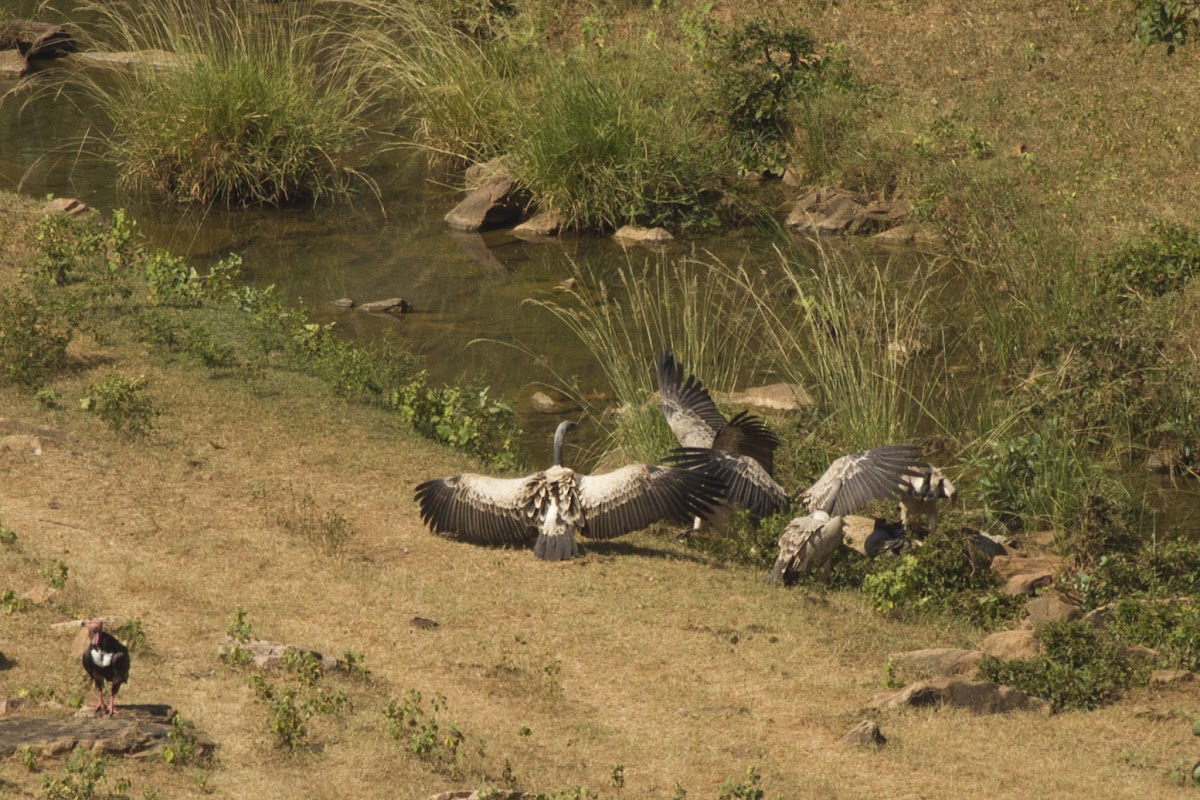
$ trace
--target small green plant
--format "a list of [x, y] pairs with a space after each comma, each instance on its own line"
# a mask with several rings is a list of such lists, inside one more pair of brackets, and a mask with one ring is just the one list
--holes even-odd
[[145, 436], [153, 429], [155, 418], [161, 414], [162, 410], [147, 393], [147, 385], [144, 376], [132, 377], [114, 372], [98, 383], [90, 384], [85, 390], [80, 402], [80, 408], [98, 415], [113, 431], [138, 436]]
[[306, 722], [310, 713], [296, 704], [296, 689], [286, 689], [273, 692], [269, 708], [270, 727], [276, 738], [277, 744], [290, 752], [294, 752], [305, 744], [308, 734]]
[[29, 772], [34, 773], [39, 770], [36, 754], [31, 746], [26, 745], [18, 749], [17, 754], [19, 763]]
[[18, 541], [18, 536], [16, 532], [0, 523], [0, 545], [8, 547], [14, 547]]
[[69, 568], [67, 564], [61, 560], [56, 560], [46, 564], [39, 568], [39, 574], [53, 589], [62, 590], [65, 586], [69, 572]]
[[625, 767], [621, 764], [617, 764], [612, 767], [610, 777], [610, 783], [616, 790], [619, 797], [625, 785]]
[[248, 619], [248, 613], [242, 606], [238, 605], [226, 628], [226, 634], [235, 642], [221, 654], [222, 659], [233, 666], [247, 666], [254, 661], [250, 651], [242, 646], [249, 643], [254, 637], [253, 627]]
[[[1105, 289], [1121, 295], [1159, 297], [1180, 289], [1194, 276], [1200, 274], [1200, 229], [1166, 222], [1158, 222], [1151, 225], [1150, 235], [1144, 239], [1131, 241], [1101, 261], [1097, 268]], [[1200, 1], [1195, 6], [1200, 16]]]
[[163, 760], [168, 764], [179, 767], [187, 766], [199, 763], [202, 759], [202, 754], [199, 748], [194, 723], [177, 714], [171, 721], [171, 729], [167, 732], [168, 744], [164, 747], [162, 752]]
[[466, 737], [457, 725], [444, 723], [438, 716], [447, 709], [445, 695], [435, 694], [430, 700], [430, 709], [426, 710], [422, 695], [418, 690], [410, 690], [402, 702], [391, 697], [382, 712], [388, 721], [388, 732], [396, 739], [406, 739], [410, 751], [439, 770], [451, 776], [463, 775], [462, 750]]
[[50, 311], [43, 305], [18, 292], [6, 291], [0, 294], [0, 382], [31, 388], [38, 387], [50, 376], [67, 365], [67, 347], [72, 337], [71, 329], [59, 315]]
[[315, 653], [298, 649], [292, 646], [287, 646], [284, 651], [282, 659], [283, 668], [296, 674], [301, 684], [307, 687], [314, 687], [323, 675], [321, 662]]
[[1177, 46], [1186, 43], [1200, 28], [1200, 0], [1135, 0], [1134, 7], [1136, 17], [1133, 38], [1142, 44], [1148, 45], [1160, 42], [1167, 44], [1169, 53], [1174, 51]]
[[719, 800], [763, 800], [766, 792], [758, 786], [762, 777], [754, 767], [750, 766], [746, 770], [743, 782], [735, 784], [732, 779], [725, 781], [720, 790]]
[[71, 753], [63, 772], [43, 777], [41, 787], [41, 800], [129, 800], [129, 780], [119, 779], [110, 787], [107, 774], [107, 762], [82, 748], [77, 748]]
[[336, 560], [344, 555], [346, 544], [355, 533], [354, 527], [346, 517], [336, 510], [320, 511], [313, 497], [306, 493], [297, 494], [293, 487], [289, 487], [289, 501], [284, 509], [277, 515], [277, 523], [286, 531], [309, 542], [317, 551]]
[[150, 645], [143, 625], [139, 618], [130, 618], [113, 628], [111, 633], [133, 653], [145, 655], [153, 654], [153, 650]]
[[34, 397], [34, 401], [39, 410], [51, 410], [59, 408], [61, 396], [56, 390], [46, 387], [36, 390]]
[[370, 672], [365, 664], [365, 654], [360, 652], [347, 649], [344, 653], [342, 658], [337, 661], [337, 669], [349, 677], [364, 680], [370, 678]]
[[23, 609], [24, 605], [24, 601], [20, 599], [12, 589], [8, 589], [0, 594], [0, 606], [6, 614], [11, 614]]

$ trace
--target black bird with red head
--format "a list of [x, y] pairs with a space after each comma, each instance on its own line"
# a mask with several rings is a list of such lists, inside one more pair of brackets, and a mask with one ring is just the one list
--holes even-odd
[[[89, 677], [93, 680], [99, 695], [99, 703], [95, 710], [106, 710], [109, 715], [118, 713], [115, 708], [115, 698], [121, 685], [128, 680], [130, 665], [130, 656], [127, 648], [115, 638], [104, 631], [102, 620], [92, 620], [85, 623], [88, 634], [87, 648], [82, 655], [82, 664]], [[111, 685], [111, 698], [106, 708], [104, 700], [104, 684], [107, 680]]]

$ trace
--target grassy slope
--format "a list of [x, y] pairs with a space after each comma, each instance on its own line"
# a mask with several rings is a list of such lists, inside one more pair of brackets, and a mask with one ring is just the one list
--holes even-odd
[[[756, 573], [702, 563], [650, 533], [594, 548], [588, 558], [561, 566], [536, 562], [530, 553], [485, 550], [435, 538], [420, 526], [410, 489], [423, 478], [470, 467], [466, 461], [402, 431], [394, 417], [342, 404], [308, 379], [273, 371], [260, 391], [183, 364], [168, 364], [117, 338], [103, 346], [85, 338], [73, 345], [75, 373], [55, 383], [65, 400], [62, 411], [36, 412], [28, 394], [0, 389], [0, 414], [60, 428], [67, 438], [38, 457], [0, 448], [0, 520], [19, 535], [19, 549], [0, 548], [0, 589], [36, 586], [38, 566], [61, 557], [72, 569], [61, 602], [90, 613], [140, 617], [159, 657], [138, 659], [124, 701], [171, 703], [219, 741], [222, 751], [208, 784], [216, 797], [422, 797], [454, 786], [385, 736], [382, 699], [414, 688], [448, 695], [447, 719], [488, 742], [488, 773], [498, 776], [507, 758], [524, 788], [547, 791], [581, 783], [606, 793], [613, 765], [626, 765], [625, 797], [666, 797], [679, 781], [693, 797], [714, 797], [721, 782], [757, 764], [771, 797], [1025, 797], [1033, 784], [1042, 796], [1156, 797], [1178, 792], [1165, 778], [1171, 763], [1195, 759], [1188, 721], [1197, 709], [1192, 690], [1143, 693], [1096, 713], [982, 718], [951, 711], [886, 714], [880, 722], [891, 743], [878, 753], [841, 750], [834, 741], [880, 684], [888, 651], [971, 642], [970, 631], [886, 621], [869, 611], [858, 596], [770, 589]], [[314, 751], [287, 758], [272, 747], [265, 706], [255, 701], [243, 674], [217, 661], [215, 649], [235, 605], [246, 607], [259, 635], [335, 653], [362, 649], [377, 681], [369, 687], [347, 684], [357, 708], [344, 722], [313, 723]], [[17, 666], [0, 673], [0, 696], [39, 683], [67, 696], [81, 680], [69, 635], [48, 629], [64, 612], [37, 607], [3, 618], [2, 650]], [[143, 441], [119, 439], [75, 406], [81, 388], [109, 367], [147, 376], [153, 393], [167, 408], [157, 433]], [[310, 492], [320, 508], [341, 510], [356, 530], [341, 561], [324, 557], [276, 523], [291, 506], [293, 493]], [[153, 761], [117, 764], [113, 772], [166, 797], [199, 796], [189, 774]], [[0, 764], [0, 787], [7, 796], [37, 796], [38, 780], [12, 759]], [[441, 628], [427, 632], [407, 624], [414, 615], [439, 620]]]

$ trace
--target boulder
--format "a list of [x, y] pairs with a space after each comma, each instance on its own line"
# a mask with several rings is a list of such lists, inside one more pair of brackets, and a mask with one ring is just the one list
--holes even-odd
[[515, 790], [486, 789], [484, 790], [454, 790], [443, 792], [431, 796], [426, 800], [532, 800], [536, 797], [543, 797], [547, 795], [536, 795]]
[[330, 301], [330, 305], [340, 308], [347, 309], [353, 309], [355, 306], [355, 301], [350, 298], [342, 298]]
[[744, 406], [748, 405], [761, 409], [784, 411], [795, 411], [814, 404], [815, 400], [801, 384], [776, 383], [757, 387], [751, 387], [741, 392], [729, 393], [723, 397], [731, 405]]
[[358, 304], [355, 308], [356, 311], [371, 313], [389, 313], [395, 315], [399, 315], [408, 313], [412, 310], [410, 304], [402, 298], [398, 297]]
[[627, 225], [618, 229], [613, 235], [616, 240], [624, 246], [636, 244], [663, 244], [674, 239], [671, 233], [665, 229], [660, 227], [649, 228]]
[[[26, 746], [41, 756], [53, 756], [81, 747], [97, 755], [111, 754], [128, 755], [158, 753], [170, 742], [169, 736], [175, 730], [172, 722], [177, 713], [168, 705], [135, 705], [119, 704], [117, 716], [97, 715], [93, 710], [83, 709], [68, 717], [26, 716], [11, 713], [0, 719], [0, 758], [7, 757]], [[202, 732], [192, 729], [197, 755], [206, 756], [215, 749], [215, 742]]]
[[1008, 660], [1033, 658], [1039, 655], [1041, 651], [1041, 645], [1033, 631], [1026, 629], [999, 631], [990, 635], [981, 642], [980, 649], [984, 655], [1006, 661]]
[[1004, 591], [1007, 595], [1015, 597], [1022, 596], [1032, 596], [1039, 590], [1052, 585], [1054, 581], [1055, 573], [1048, 571], [1038, 571], [1015, 575], [1007, 580], [1004, 587]]
[[522, 239], [540, 239], [557, 235], [564, 226], [561, 216], [551, 211], [541, 211], [513, 228], [512, 233]]
[[498, 157], [485, 162], [474, 163], [467, 167], [464, 174], [465, 185], [468, 190], [476, 189], [494, 178], [501, 176], [511, 177], [504, 157]]
[[1036, 627], [1046, 622], [1056, 622], [1080, 619], [1084, 616], [1083, 610], [1057, 592], [1050, 591], [1045, 593], [1026, 602], [1025, 609], [1030, 622]]
[[80, 216], [93, 210], [87, 204], [77, 199], [71, 198], [54, 198], [45, 202], [44, 207], [47, 212], [54, 213], [63, 213], [73, 216]]
[[902, 547], [906, 541], [905, 533], [901, 525], [883, 520], [855, 515], [849, 515], [843, 518], [843, 541], [846, 546], [869, 558], [874, 558], [885, 552], [894, 552]]
[[171, 70], [188, 66], [194, 62], [192, 57], [168, 51], [155, 49], [136, 51], [88, 51], [75, 53], [71, 56], [72, 60], [88, 66], [105, 68], [128, 69], [148, 68], [154, 70]]
[[1152, 671], [1150, 675], [1149, 680], [1152, 685], [1168, 685], [1192, 680], [1193, 672], [1182, 669], [1158, 669]]
[[797, 202], [786, 221], [789, 226], [818, 233], [844, 233], [848, 234], [865, 233], [893, 227], [911, 212], [911, 206], [903, 201], [878, 201], [838, 188], [823, 188], [810, 191]]
[[543, 391], [536, 391], [530, 397], [530, 404], [536, 412], [547, 414], [561, 414], [578, 409], [576, 404], [568, 399], [560, 397], [556, 398]]
[[0, 50], [17, 49], [22, 56], [27, 59], [57, 57], [73, 51], [75, 47], [75, 40], [63, 26], [23, 19], [6, 20], [0, 28]]
[[870, 708], [882, 710], [911, 707], [947, 706], [965, 709], [977, 714], [1007, 713], [1017, 711], [1031, 711], [1044, 714], [1050, 714], [1051, 705], [1048, 701], [1030, 696], [1019, 690], [993, 682], [967, 680], [959, 678], [941, 678], [928, 681], [916, 682], [898, 691], [891, 691], [878, 694], [870, 702]]
[[530, 193], [518, 184], [512, 177], [506, 174], [499, 174], [484, 182], [447, 214], [444, 219], [449, 226], [457, 230], [474, 232], [513, 225], [521, 221], [531, 201]]
[[968, 547], [976, 554], [983, 557], [990, 564], [996, 557], [1009, 555], [1009, 550], [1004, 541], [1000, 538], [977, 531], [972, 531], [965, 540]]
[[1044, 572], [1057, 573], [1062, 567], [1063, 559], [1058, 556], [1047, 554], [1032, 555], [1021, 553], [1013, 553], [1009, 555], [994, 558], [990, 567], [1002, 581], [1017, 575]]
[[838, 743], [845, 746], [876, 747], [886, 744], [886, 738], [876, 723], [870, 720], [863, 720], [851, 726], [838, 740]]
[[1116, 603], [1109, 603], [1091, 610], [1084, 614], [1083, 621], [1098, 629], [1106, 627], [1111, 620], [1116, 608]]
[[888, 658], [899, 674], [910, 677], [949, 677], [974, 675], [978, 665], [983, 656], [982, 651], [953, 648], [931, 648], [900, 653], [892, 653]]
[[28, 65], [25, 58], [18, 49], [14, 48], [0, 51], [0, 79], [10, 78], [18, 78], [24, 75], [28, 70]]

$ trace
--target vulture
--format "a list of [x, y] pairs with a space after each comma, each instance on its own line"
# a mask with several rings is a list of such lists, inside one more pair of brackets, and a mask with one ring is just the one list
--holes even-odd
[[[774, 453], [781, 441], [766, 427], [762, 419], [743, 411], [729, 420], [720, 412], [703, 384], [693, 375], [684, 376], [682, 368], [669, 350], [661, 354], [655, 363], [662, 411], [679, 444], [685, 448], [709, 448], [712, 452], [707, 462], [708, 471], [722, 482], [726, 499], [729, 503], [747, 508], [755, 518], [761, 518], [783, 511], [791, 506], [791, 496], [773, 479]], [[701, 527], [701, 520], [712, 522], [712, 514], [696, 516], [695, 528]]]
[[905, 476], [900, 496], [900, 517], [906, 534], [919, 537], [936, 532], [938, 501], [944, 499], [953, 501], [957, 493], [953, 484], [939, 469], [928, 464], [923, 464], [919, 473]]
[[920, 460], [918, 450], [910, 445], [891, 445], [837, 458], [819, 479], [799, 497], [810, 514], [791, 520], [778, 541], [780, 552], [769, 578], [772, 583], [791, 583], [799, 576], [827, 566], [834, 553], [842, 543], [843, 517], [856, 511], [873, 501], [899, 497], [911, 486], [910, 478], [921, 475], [929, 466]]
[[427, 481], [416, 487], [415, 499], [419, 506], [422, 520], [434, 533], [484, 545], [523, 545], [533, 541], [535, 557], [550, 561], [570, 560], [580, 554], [576, 534], [593, 539], [611, 539], [646, 527], [659, 520], [683, 520], [708, 513], [721, 502], [722, 488], [705, 467], [710, 451], [694, 448], [677, 448], [662, 465], [630, 465], [604, 474], [584, 475], [562, 465], [563, 441], [567, 430], [578, 426], [575, 422], [562, 421], [555, 432], [552, 467], [522, 478], [507, 479], [467, 473]]
[[[95, 710], [106, 710], [110, 716], [118, 713], [115, 707], [115, 698], [121, 686], [128, 680], [130, 665], [130, 656], [127, 648], [115, 638], [103, 630], [103, 620], [92, 620], [85, 623], [88, 636], [87, 648], [82, 655], [82, 665], [88, 676], [92, 679], [99, 694], [99, 702]], [[104, 700], [104, 684], [107, 680], [111, 685], [111, 698], [106, 708]]]

